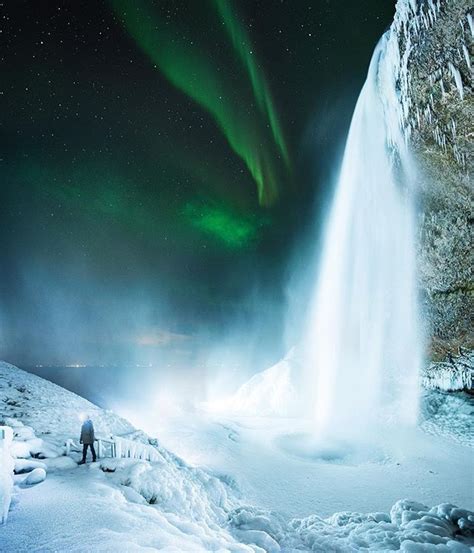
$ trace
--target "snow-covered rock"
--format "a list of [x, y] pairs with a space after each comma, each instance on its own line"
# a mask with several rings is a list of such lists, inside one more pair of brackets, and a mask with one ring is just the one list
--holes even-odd
[[30, 472], [37, 468], [41, 468], [44, 470], [48, 469], [44, 463], [30, 459], [15, 459], [14, 470], [15, 474], [21, 474]]
[[240, 539], [255, 543], [257, 539], [267, 551], [315, 551], [320, 552], [393, 551], [401, 551], [417, 553], [432, 551], [468, 553], [472, 550], [468, 543], [460, 543], [460, 539], [468, 540], [472, 535], [474, 527], [474, 513], [460, 509], [448, 504], [444, 504], [431, 508], [416, 502], [401, 499], [393, 505], [390, 513], [373, 513], [367, 514], [348, 512], [337, 513], [325, 519], [314, 515], [301, 519], [294, 519], [285, 525], [279, 516], [271, 512], [251, 508], [245, 509], [240, 508], [230, 515], [230, 524], [237, 527]]
[[15, 441], [12, 445], [10, 449], [11, 455], [15, 458], [21, 458], [25, 459], [31, 457], [30, 451], [30, 447], [28, 442], [20, 441]]
[[30, 486], [38, 484], [42, 482], [46, 479], [46, 470], [43, 468], [34, 468], [26, 477], [22, 482], [23, 486], [24, 485]]
[[23, 441], [30, 440], [31, 440], [35, 438], [35, 434], [33, 429], [31, 427], [23, 425], [24, 426], [18, 426], [13, 429], [13, 435], [15, 440], [20, 441], [25, 440]]

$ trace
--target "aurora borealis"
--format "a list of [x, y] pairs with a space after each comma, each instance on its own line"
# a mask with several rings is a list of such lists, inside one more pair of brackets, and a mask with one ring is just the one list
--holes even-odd
[[341, 151], [348, 122], [375, 43], [393, 16], [393, 2], [369, 0], [341, 5], [332, 1], [192, 0], [109, 0], [98, 3], [27, 1], [2, 4], [2, 55], [6, 77], [2, 83], [0, 245], [3, 253], [0, 304], [0, 357], [18, 363], [120, 362], [123, 357], [140, 362], [154, 362], [161, 346], [142, 345], [144, 335], [188, 336], [190, 340], [166, 343], [168, 358], [201, 354], [201, 345], [216, 341], [229, 351], [241, 346], [248, 358], [267, 360], [278, 353], [273, 347], [275, 337], [284, 335], [292, 268], [315, 240], [307, 232], [317, 232], [319, 208], [331, 194], [332, 164]]
[[[161, 21], [160, 16], [149, 2], [143, 1], [114, 0], [115, 12], [138, 45], [154, 63], [153, 67], [160, 69], [171, 83], [193, 99], [212, 116], [233, 150], [244, 162], [257, 186], [259, 202], [266, 206], [277, 200], [277, 187], [275, 163], [277, 158], [270, 150], [263, 123], [268, 123], [279, 150], [288, 164], [288, 155], [276, 113], [266, 84], [253, 58], [253, 50], [233, 14], [230, 2], [222, 1], [215, 4], [231, 37], [231, 42], [244, 63], [251, 81], [254, 97], [245, 102], [232, 95], [225, 74], [211, 61], [212, 57], [199, 47], [199, 36], [194, 40], [180, 36], [180, 30], [172, 28], [168, 21]], [[259, 121], [259, 114], [253, 107], [254, 100], [267, 121]]]

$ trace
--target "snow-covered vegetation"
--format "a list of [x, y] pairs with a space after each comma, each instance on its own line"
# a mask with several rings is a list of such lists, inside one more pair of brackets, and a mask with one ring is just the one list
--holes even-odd
[[[51, 383], [2, 362], [0, 366], [0, 420], [14, 430], [13, 447], [16, 493], [8, 523], [0, 529], [0, 550], [5, 551], [140, 551], [144, 550], [189, 551], [254, 551], [258, 552], [297, 551], [341, 552], [346, 551], [470, 551], [469, 542], [474, 523], [474, 514], [449, 504], [431, 507], [405, 500], [396, 502], [390, 511], [365, 514], [354, 512], [340, 512], [328, 517], [313, 515], [301, 518], [288, 517], [282, 513], [246, 504], [234, 478], [191, 466], [121, 418]], [[66, 456], [66, 440], [77, 442], [81, 413], [88, 413], [93, 419], [99, 435], [120, 435], [157, 450], [157, 460], [103, 458], [99, 462], [80, 467], [75, 463], [81, 456], [73, 445]], [[285, 487], [285, 481], [278, 481], [275, 485]]]

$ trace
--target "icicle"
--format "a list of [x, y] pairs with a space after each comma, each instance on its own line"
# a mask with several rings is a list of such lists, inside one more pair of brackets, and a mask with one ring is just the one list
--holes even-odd
[[413, 15], [416, 15], [417, 9], [417, 1], [415, 0], [409, 0], [410, 7], [413, 13]]
[[464, 96], [463, 86], [462, 81], [461, 75], [458, 69], [457, 69], [450, 61], [448, 65], [454, 80], [461, 100], [463, 100]]
[[423, 11], [421, 14], [422, 19], [425, 29], [427, 29], [429, 28], [429, 24], [428, 19], [425, 13]]
[[472, 37], [474, 38], [474, 21], [471, 13], [468, 13], [466, 17], [468, 22]]
[[429, 7], [430, 11], [430, 15], [431, 13], [434, 21], [435, 20], [437, 15], [436, 10], [436, 8], [434, 4], [433, 0], [428, 0]]
[[471, 62], [469, 52], [465, 44], [463, 43], [462, 47], [466, 63], [469, 69], [471, 69]]

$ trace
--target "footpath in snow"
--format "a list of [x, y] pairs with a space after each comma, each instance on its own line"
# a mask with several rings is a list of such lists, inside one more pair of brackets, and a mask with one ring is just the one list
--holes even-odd
[[[257, 552], [300, 551], [336, 552], [355, 551], [471, 551], [474, 514], [449, 504], [442, 504], [432, 508], [409, 500], [398, 501], [384, 512], [339, 512], [325, 518], [310, 513], [317, 511], [317, 489], [315, 475], [309, 472], [305, 481], [300, 475], [273, 471], [276, 464], [267, 467], [268, 483], [273, 478], [273, 489], [280, 489], [281, 498], [294, 480], [307, 491], [312, 489], [315, 502], [304, 518], [292, 518], [259, 501], [249, 506], [246, 486], [239, 488], [235, 478], [226, 473], [191, 466], [134, 428], [128, 422], [49, 382], [4, 363], [0, 363], [0, 422], [14, 428], [15, 494], [7, 524], [0, 527], [0, 552], [116, 551], [253, 551]], [[68, 457], [63, 443], [68, 439], [76, 439], [80, 426], [79, 413], [91, 414], [98, 434], [125, 435], [143, 444], [154, 445], [159, 456], [155, 462], [132, 459], [104, 459], [97, 463], [78, 467], [79, 452], [72, 451]], [[226, 436], [208, 432], [208, 453], [213, 451], [219, 438], [237, 445], [246, 436], [225, 424], [220, 426]], [[247, 455], [248, 467], [241, 466], [244, 477], [254, 470], [261, 473], [263, 464], [271, 462], [268, 456], [260, 459], [258, 449], [253, 456]], [[46, 479], [35, 485], [28, 485], [33, 469], [45, 470]], [[418, 491], [414, 481], [413, 492]], [[250, 451], [244, 443], [243, 450]]]

